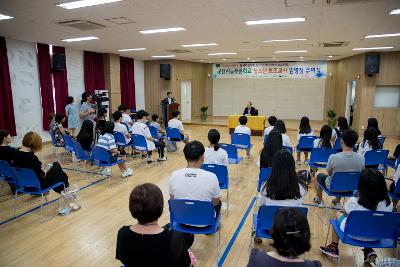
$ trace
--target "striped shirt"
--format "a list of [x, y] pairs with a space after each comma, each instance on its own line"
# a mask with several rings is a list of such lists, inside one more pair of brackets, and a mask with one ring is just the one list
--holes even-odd
[[113, 135], [108, 133], [104, 133], [106, 134], [100, 136], [96, 145], [96, 146], [104, 148], [110, 151], [117, 148], [115, 141], [115, 139]]

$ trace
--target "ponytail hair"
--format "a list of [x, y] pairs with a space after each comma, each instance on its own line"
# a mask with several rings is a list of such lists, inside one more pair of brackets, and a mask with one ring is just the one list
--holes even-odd
[[208, 139], [211, 145], [214, 145], [214, 151], [218, 151], [219, 147], [218, 143], [220, 139], [220, 133], [215, 129], [210, 129], [208, 133]]

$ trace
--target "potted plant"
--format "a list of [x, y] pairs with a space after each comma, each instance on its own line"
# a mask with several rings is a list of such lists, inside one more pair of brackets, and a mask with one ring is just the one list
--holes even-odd
[[201, 113], [200, 117], [202, 122], [205, 122], [207, 119], [207, 114], [208, 106], [202, 106], [200, 109]]
[[328, 110], [327, 113], [328, 120], [328, 124], [333, 130], [336, 126], [336, 115], [337, 115], [334, 111], [334, 110], [330, 109], [332, 110]]

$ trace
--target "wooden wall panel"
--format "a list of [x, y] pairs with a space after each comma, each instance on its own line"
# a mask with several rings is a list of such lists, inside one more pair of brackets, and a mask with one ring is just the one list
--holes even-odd
[[110, 98], [110, 105], [109, 109], [111, 114], [116, 111], [118, 107], [121, 103], [121, 99], [120, 76], [120, 64], [119, 55], [113, 54], [103, 54], [104, 71], [105, 77], [105, 87], [109, 90]]
[[324, 112], [323, 117], [326, 121], [327, 117], [327, 111], [334, 108], [335, 85], [337, 75], [336, 71], [337, 67], [337, 62], [333, 61], [329, 62], [328, 61], [327, 70], [327, 76], [325, 80], [325, 84], [324, 105]]

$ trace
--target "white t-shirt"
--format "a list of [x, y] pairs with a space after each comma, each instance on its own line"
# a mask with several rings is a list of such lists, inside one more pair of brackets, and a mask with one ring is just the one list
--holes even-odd
[[395, 182], [396, 184], [397, 182], [400, 178], [400, 163], [397, 168], [393, 177], [393, 179]]
[[301, 137], [304, 136], [314, 136], [315, 134], [314, 135], [314, 131], [315, 130], [311, 129], [311, 132], [307, 134], [305, 133], [299, 133], [300, 130], [298, 130], [297, 135], [297, 139], [299, 143]]
[[[346, 203], [345, 202], [344, 209], [348, 215], [352, 211], [365, 211], [369, 210], [367, 209], [358, 203], [358, 198], [356, 197], [350, 197]], [[386, 201], [384, 200], [378, 203], [376, 211], [382, 211], [391, 212], [393, 208], [393, 204], [392, 204], [391, 200], [389, 205], [387, 207], [386, 205]], [[347, 219], [347, 217], [342, 220], [340, 227], [343, 232], [344, 230]]]
[[364, 141], [359, 144], [358, 148], [357, 153], [362, 156], [365, 156], [366, 152], [373, 150], [373, 149], [368, 140], [366, 141], [364, 143]]
[[239, 125], [235, 127], [234, 133], [239, 133], [251, 135], [251, 131], [250, 128], [245, 125]]
[[[303, 186], [299, 184], [299, 187], [301, 198], [297, 199], [276, 200], [273, 200], [265, 196], [266, 194], [265, 188], [262, 192], [259, 197], [259, 201], [260, 205], [275, 206], [283, 206], [294, 207], [298, 207], [302, 206], [303, 201], [307, 191]], [[264, 182], [261, 187], [262, 188], [264, 187], [265, 183], [266, 182]]]
[[282, 146], [289, 147], [291, 147], [291, 144], [289, 136], [286, 134], [281, 134], [282, 138]]
[[131, 119], [130, 115], [126, 114], [127, 113], [122, 113], [122, 122], [125, 123], [130, 127], [132, 123], [132, 119]]
[[268, 134], [273, 130], [274, 126], [270, 126], [264, 129], [264, 138], [266, 135], [270, 135]]
[[169, 180], [169, 194], [174, 196], [174, 199], [183, 199], [205, 201], [212, 201], [213, 198], [219, 198], [221, 194], [220, 191], [219, 184], [217, 176], [213, 173], [197, 168], [182, 168], [184, 169], [177, 170], [172, 173]]
[[[322, 139], [320, 138], [316, 138], [313, 142], [313, 147], [316, 148], [321, 148], [322, 146]], [[330, 142], [331, 144], [331, 148], [334, 148], [334, 143]]]
[[136, 121], [132, 126], [132, 134], [135, 134], [144, 136], [146, 140], [148, 150], [151, 151], [156, 149], [154, 142], [147, 139], [152, 137], [148, 126], [144, 123], [141, 121]]
[[216, 151], [215, 152], [214, 148], [207, 147], [205, 148], [204, 159], [204, 164], [212, 164], [223, 165], [228, 167], [228, 155], [226, 151], [224, 149], [220, 148]]
[[118, 122], [114, 124], [114, 132], [119, 132], [123, 134], [125, 138], [126, 143], [129, 143], [131, 139], [128, 136], [127, 138], [127, 134], [129, 134], [127, 127], [123, 124]]
[[334, 129], [332, 129], [332, 135], [331, 135], [333, 140], [336, 140], [337, 136], [336, 130], [335, 130], [336, 128], [339, 132], [341, 130], [339, 129], [341, 128], [337, 127]]
[[182, 131], [184, 130], [182, 121], [179, 120], [175, 118], [174, 118], [168, 121], [168, 127], [173, 128], [180, 129], [178, 130]]

